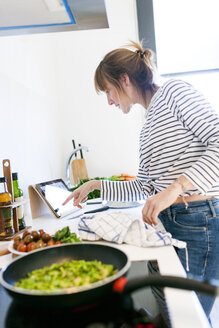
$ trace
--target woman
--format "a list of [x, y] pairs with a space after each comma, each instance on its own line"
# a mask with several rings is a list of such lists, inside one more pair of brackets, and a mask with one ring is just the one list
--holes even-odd
[[[158, 216], [167, 231], [171, 232], [174, 238], [187, 242], [189, 261], [189, 277], [200, 280], [219, 279], [219, 240], [218, 236], [219, 224], [219, 118], [202, 95], [189, 84], [180, 80], [168, 80], [161, 86], [156, 85], [154, 77], [155, 73], [152, 52], [148, 49], [144, 51], [139, 43], [132, 42], [131, 45], [135, 51], [123, 48], [112, 51], [106, 55], [97, 68], [95, 75], [95, 85], [97, 92], [105, 92], [109, 105], [114, 105], [120, 108], [125, 114], [129, 112], [133, 104], [139, 103], [145, 108], [146, 120], [140, 135], [139, 173], [136, 181], [118, 182], [105, 180], [101, 181], [90, 181], [83, 185], [72, 193], [65, 203], [73, 198], [74, 205], [80, 207], [80, 203], [86, 200], [88, 193], [95, 189], [100, 189], [102, 200], [129, 201], [147, 198], [142, 212], [143, 220], [152, 225], [158, 225]], [[215, 299], [202, 295], [198, 296], [208, 318]], [[185, 251], [178, 250], [178, 255], [186, 271]]]

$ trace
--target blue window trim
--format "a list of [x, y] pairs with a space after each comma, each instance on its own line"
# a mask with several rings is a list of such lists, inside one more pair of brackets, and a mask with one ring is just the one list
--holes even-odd
[[8, 30], [15, 29], [32, 28], [43, 27], [52, 26], [69, 25], [76, 24], [76, 23], [70, 8], [68, 4], [68, 0], [62, 0], [63, 5], [65, 6], [66, 12], [67, 12], [69, 17], [71, 21], [71, 22], [56, 23], [52, 24], [30, 25], [16, 26], [4, 27], [0, 27], [0, 30]]

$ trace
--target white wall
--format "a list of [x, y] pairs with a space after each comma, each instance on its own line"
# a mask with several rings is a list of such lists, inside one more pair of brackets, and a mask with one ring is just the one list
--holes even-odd
[[55, 33], [34, 35], [4, 37], [0, 37], [0, 120], [1, 124], [0, 133], [0, 177], [2, 173], [2, 160], [8, 157], [11, 161], [12, 171], [19, 173], [20, 184], [27, 195], [27, 185], [60, 177], [64, 178], [65, 163], [72, 149], [72, 139], [89, 148], [89, 153], [83, 153], [87, 163], [89, 177], [102, 176], [108, 176], [125, 172], [132, 174], [136, 174], [138, 163], [138, 137], [142, 121], [142, 110], [136, 109], [126, 116], [117, 110], [109, 108], [105, 96], [98, 96], [94, 90], [93, 78], [96, 67], [107, 52], [128, 42], [137, 39], [136, 10], [134, 0], [108, 0], [106, 3], [110, 29]]
[[[61, 114], [61, 122], [64, 132], [61, 137], [62, 149], [62, 158], [67, 156], [71, 150], [71, 139], [73, 138], [82, 145], [86, 145], [89, 149], [89, 153], [83, 153], [87, 161], [88, 173], [90, 177], [101, 176], [109, 176], [113, 174], [118, 174], [122, 172], [133, 174], [137, 174], [138, 158], [138, 141], [139, 131], [142, 124], [142, 110], [133, 110], [129, 115], [125, 116], [119, 110], [109, 106], [106, 99], [105, 95], [97, 95], [94, 88], [93, 80], [96, 67], [108, 51], [126, 44], [131, 39], [137, 40], [137, 29], [135, 1], [131, 1], [121, 0], [106, 1], [110, 29], [91, 31], [79, 31], [71, 34], [67, 33], [57, 35], [55, 55], [57, 64], [56, 69], [58, 80], [58, 87], [59, 107]], [[61, 64], [64, 57], [66, 61], [66, 65]]]
[[51, 47], [51, 38], [45, 35], [41, 36], [35, 35], [36, 36], [4, 37], [0, 37], [0, 48], [4, 51], [0, 51], [0, 97], [1, 125], [0, 134], [1, 138], [0, 159], [7, 158], [11, 160], [12, 171], [17, 171], [22, 182], [23, 188], [26, 189], [27, 185], [40, 180], [55, 176], [60, 169], [58, 163], [54, 167], [54, 163], [57, 159], [56, 150], [59, 143], [59, 138], [56, 132], [58, 124], [58, 113], [56, 85], [56, 74], [54, 70], [53, 51]]

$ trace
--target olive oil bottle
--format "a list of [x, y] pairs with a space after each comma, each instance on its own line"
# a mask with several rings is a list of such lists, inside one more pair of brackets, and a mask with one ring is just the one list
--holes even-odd
[[[17, 173], [12, 173], [13, 186], [14, 200], [16, 202], [24, 201], [23, 200], [23, 191], [20, 189], [18, 181], [18, 173], [16, 172]], [[24, 219], [24, 209], [23, 205], [21, 205], [17, 207], [17, 213], [19, 229], [20, 230], [24, 229], [26, 226]]]

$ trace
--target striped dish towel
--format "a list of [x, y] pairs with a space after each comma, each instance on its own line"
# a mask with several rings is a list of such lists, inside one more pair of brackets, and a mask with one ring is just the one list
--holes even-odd
[[171, 245], [175, 246], [179, 248], [186, 248], [186, 242], [180, 241], [172, 238], [171, 234], [163, 230], [158, 230], [144, 222], [141, 218], [122, 212], [116, 211], [105, 213], [89, 214], [82, 216], [79, 222], [78, 228], [80, 236], [82, 240], [96, 241], [100, 240], [104, 240], [120, 244], [125, 243], [130, 244], [136, 246], [143, 247], [160, 246]]

